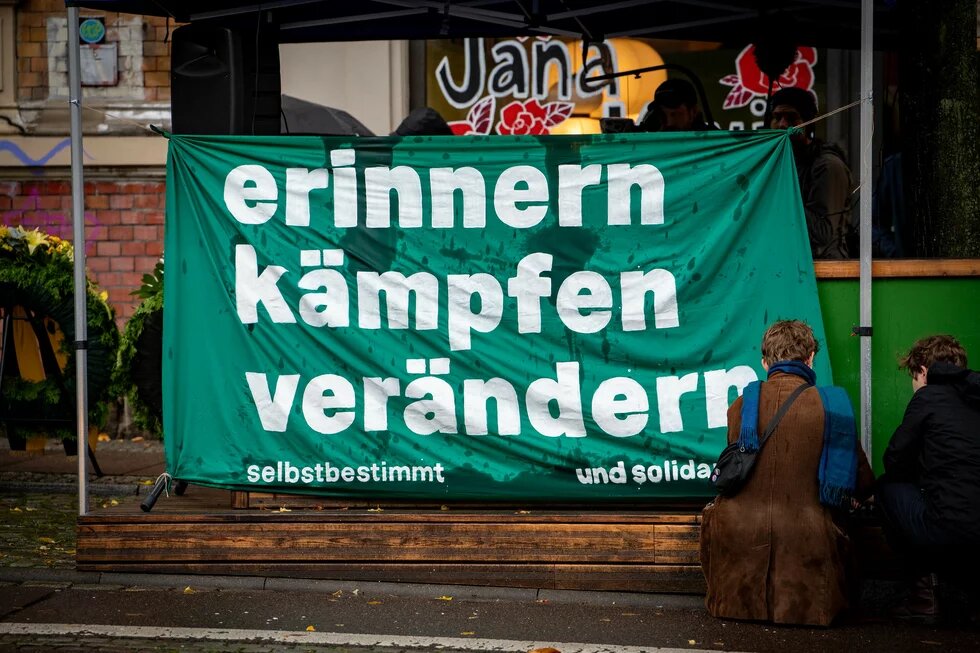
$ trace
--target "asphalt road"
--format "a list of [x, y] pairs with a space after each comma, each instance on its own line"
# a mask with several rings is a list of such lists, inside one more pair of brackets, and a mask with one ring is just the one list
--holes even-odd
[[[76, 624], [180, 628], [212, 633], [228, 631], [264, 631], [279, 640], [279, 650], [316, 650], [315, 642], [290, 641], [283, 631], [302, 637], [307, 633], [337, 636], [325, 650], [394, 650], [390, 647], [343, 648], [344, 643], [382, 642], [385, 635], [404, 650], [417, 650], [427, 642], [434, 651], [440, 642], [473, 642], [474, 649], [440, 646], [441, 651], [491, 650], [478, 643], [492, 640], [534, 642], [566, 652], [571, 642], [598, 645], [609, 651], [664, 648], [785, 653], [789, 651], [859, 651], [863, 653], [903, 651], [972, 652], [980, 650], [980, 629], [961, 627], [925, 627], [866, 617], [828, 630], [719, 621], [708, 617], [696, 598], [644, 595], [603, 595], [599, 593], [551, 593], [552, 598], [533, 600], [510, 598], [503, 589], [500, 598], [476, 599], [450, 595], [426, 595], [424, 586], [413, 586], [414, 596], [398, 596], [366, 589], [313, 592], [270, 590], [255, 591], [133, 587], [47, 583], [19, 583], [0, 587], [0, 649], [21, 651], [38, 637], [36, 633], [19, 639], [7, 631], [14, 625]], [[113, 638], [111, 631], [89, 635], [93, 648], [84, 648], [86, 637], [74, 637], [71, 644], [79, 650], [136, 650], [138, 640]], [[175, 650], [253, 650], [236, 640], [193, 643], [177, 635], [168, 640]], [[367, 634], [375, 637], [367, 640], [355, 636]]]

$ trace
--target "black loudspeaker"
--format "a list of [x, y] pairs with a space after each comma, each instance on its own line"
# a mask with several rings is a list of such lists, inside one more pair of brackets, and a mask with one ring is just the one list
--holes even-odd
[[231, 27], [196, 23], [179, 27], [174, 31], [171, 52], [171, 99], [173, 132], [179, 134], [279, 134], [281, 100], [278, 40], [276, 26], [264, 23], [247, 27]]

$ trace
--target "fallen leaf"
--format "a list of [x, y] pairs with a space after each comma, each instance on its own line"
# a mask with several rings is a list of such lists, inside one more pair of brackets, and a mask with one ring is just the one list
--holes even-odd
[[344, 627], [345, 624], [341, 623], [335, 623], [334, 626], [337, 627]]
[[21, 508], [17, 507], [14, 507], [12, 510], [12, 512], [22, 512]]
[[40, 537], [37, 539], [41, 542], [52, 544], [56, 542], [53, 538], [49, 537]]
[[523, 515], [530, 514], [530, 511], [524, 510], [518, 510], [520, 511], [516, 511], [515, 514]]
[[475, 631], [463, 631], [459, 634], [461, 635], [466, 636], [471, 636], [475, 634]]
[[367, 509], [367, 512], [383, 512], [383, 509], [378, 506], [378, 507], [371, 509]]
[[694, 645], [696, 644], [696, 640], [690, 639], [688, 640], [688, 644], [693, 646]]
[[285, 512], [290, 512], [292, 511], [284, 506], [284, 505], [279, 507], [278, 512], [282, 513]]
[[109, 442], [111, 439], [109, 435], [105, 433], [100, 433], [97, 438], [98, 443], [99, 442]]
[[450, 508], [446, 505], [441, 505], [440, 508], [441, 511], [448, 511], [449, 509]]
[[186, 594], [191, 594], [196, 593], [196, 590], [193, 590], [191, 586], [188, 586], [184, 588], [183, 593]]
[[436, 600], [447, 601], [452, 601], [454, 597], [444, 595], [442, 596], [436, 597]]
[[37, 508], [26, 506], [25, 509], [28, 512], [33, 512], [37, 510]]
[[132, 442], [141, 442], [145, 439], [141, 436], [136, 436], [131, 439]]
[[140, 484], [149, 486], [150, 485], [154, 485], [154, 481], [149, 479], [148, 479], [140, 481], [142, 482]]
[[339, 598], [340, 597], [343, 595], [343, 590], [337, 590], [331, 594], [331, 596]]
[[316, 629], [315, 628], [313, 625], [309, 625], [306, 627], [306, 631], [309, 632], [315, 632]]
[[372, 600], [367, 602], [368, 605], [378, 605], [382, 604], [382, 601], [378, 600]]
[[110, 499], [110, 501], [109, 502], [111, 506], [118, 506], [119, 504], [118, 500], [114, 499]]
[[608, 618], [600, 618], [599, 620], [602, 622], [609, 622], [612, 620]]
[[536, 599], [535, 602], [539, 604], [548, 604], [551, 602], [547, 599]]
[[621, 612], [621, 616], [638, 616], [638, 613], [626, 612], [622, 613]]

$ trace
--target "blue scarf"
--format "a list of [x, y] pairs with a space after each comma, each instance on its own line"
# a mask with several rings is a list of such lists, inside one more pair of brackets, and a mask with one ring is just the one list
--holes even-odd
[[[825, 412], [822, 453], [818, 473], [821, 504], [833, 507], [845, 506], [853, 493], [856, 483], [857, 465], [856, 430], [852, 408], [846, 392], [841, 388], [833, 386], [817, 387]], [[754, 452], [759, 450], [758, 427], [759, 399], [761, 382], [756, 381], [749, 384], [743, 392], [742, 420], [738, 443], [747, 451]], [[813, 385], [816, 380], [815, 371], [800, 361], [780, 361], [769, 367], [769, 377], [778, 372], [796, 375]]]

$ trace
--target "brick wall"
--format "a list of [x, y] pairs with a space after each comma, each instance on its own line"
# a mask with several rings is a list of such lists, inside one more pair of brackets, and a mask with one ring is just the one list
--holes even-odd
[[[131, 293], [141, 285], [142, 275], [152, 271], [163, 252], [163, 236], [165, 185], [161, 180], [128, 181], [94, 181], [86, 183], [85, 215], [87, 268], [91, 279], [108, 292], [110, 302], [117, 310], [117, 323], [121, 330], [140, 302]], [[72, 204], [70, 180], [0, 181], [0, 222], [9, 226], [34, 227], [72, 241], [71, 208]]]
[[[85, 95], [90, 100], [98, 98], [155, 101], [170, 101], [170, 45], [168, 34], [176, 27], [172, 21], [168, 24], [166, 19], [81, 9], [81, 17], [103, 16], [107, 29], [106, 42], [118, 44], [118, 60], [119, 84], [113, 87], [87, 87]], [[63, 0], [27, 0], [16, 8], [17, 99], [22, 102], [41, 101], [67, 92], [67, 13]]]

